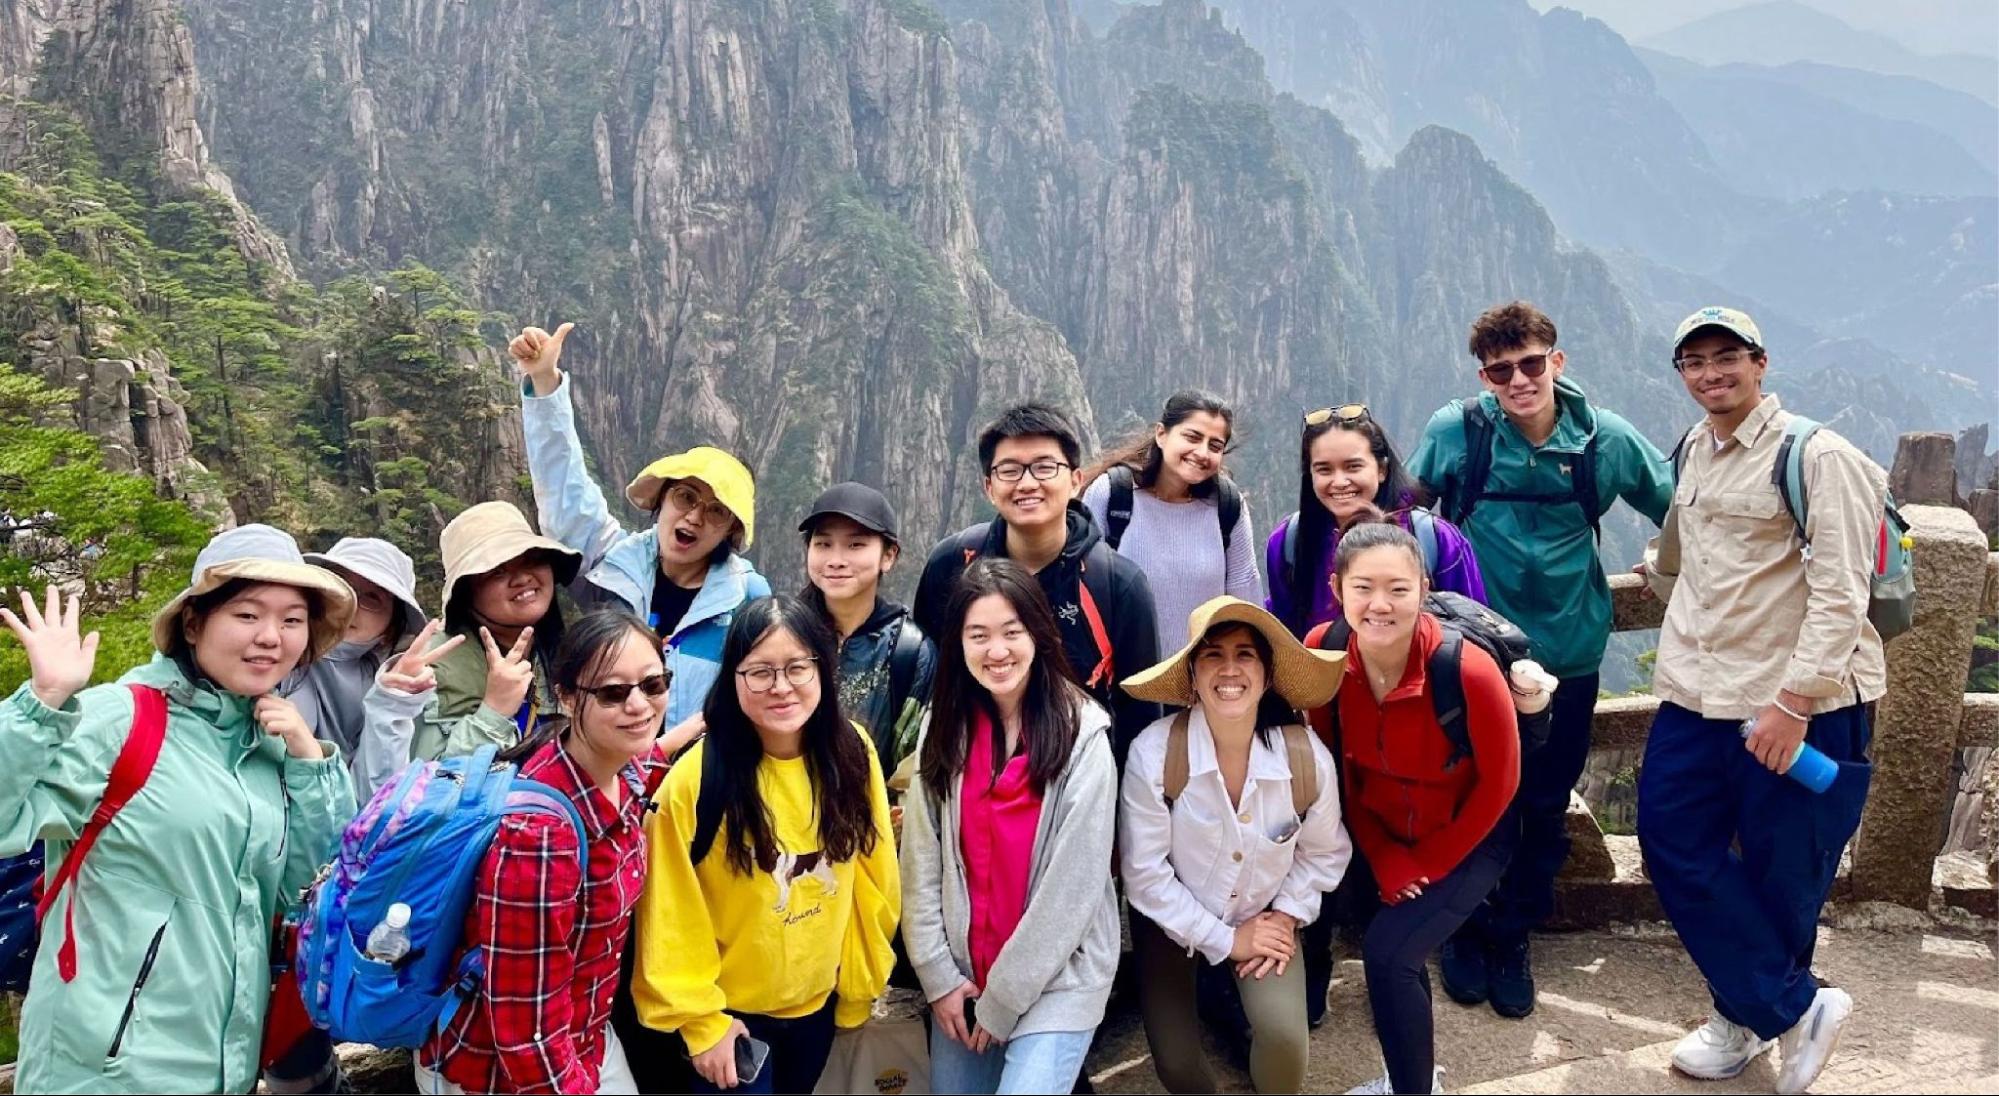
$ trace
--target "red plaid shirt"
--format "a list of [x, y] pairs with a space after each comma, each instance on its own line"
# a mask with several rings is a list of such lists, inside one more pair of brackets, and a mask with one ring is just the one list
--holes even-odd
[[521, 773], [571, 797], [582, 819], [587, 840], [586, 874], [580, 873], [576, 833], [565, 820], [536, 816], [511, 816], [500, 826], [483, 865], [465, 931], [467, 946], [485, 948], [486, 973], [481, 990], [423, 1050], [421, 1059], [447, 1080], [470, 1092], [596, 1093], [605, 1046], [604, 1041], [633, 910], [641, 890], [646, 864], [645, 801], [668, 765], [659, 750], [624, 770], [626, 793], [616, 809], [556, 742], [538, 751], [521, 767]]

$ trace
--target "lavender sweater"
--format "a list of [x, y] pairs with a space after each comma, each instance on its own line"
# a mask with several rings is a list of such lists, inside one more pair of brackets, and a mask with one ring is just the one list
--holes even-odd
[[[1217, 502], [1211, 498], [1178, 503], [1163, 502], [1146, 491], [1134, 489], [1132, 516], [1117, 550], [1143, 570], [1153, 594], [1161, 656], [1186, 646], [1188, 622], [1194, 608], [1224, 593], [1259, 604], [1263, 586], [1256, 570], [1253, 526], [1246, 501], [1224, 555]], [[1108, 530], [1109, 477], [1101, 475], [1087, 487], [1081, 500], [1101, 529]]]
[[[1486, 604], [1486, 593], [1473, 548], [1457, 527], [1437, 516], [1438, 565], [1430, 578], [1433, 589], [1452, 591]], [[1279, 521], [1265, 545], [1270, 594], [1265, 606], [1280, 618], [1288, 621], [1294, 581], [1285, 573], [1283, 543], [1288, 527], [1298, 518], [1295, 511]], [[1341, 531], [1331, 526], [1320, 572], [1311, 578], [1315, 590], [1310, 617], [1296, 630], [1301, 639], [1313, 627], [1332, 620], [1340, 613], [1340, 604], [1330, 582], [1330, 572]], [[1409, 529], [1409, 512], [1398, 513], [1398, 523]]]

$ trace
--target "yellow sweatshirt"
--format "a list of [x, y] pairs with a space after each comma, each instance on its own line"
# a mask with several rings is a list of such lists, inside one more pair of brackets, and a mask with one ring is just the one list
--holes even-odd
[[681, 1033], [691, 1055], [713, 1047], [727, 1031], [731, 1013], [794, 1018], [813, 1014], [836, 992], [835, 1024], [853, 1028], [865, 1022], [893, 967], [892, 939], [898, 927], [901, 900], [897, 856], [883, 776], [871, 744], [869, 791], [877, 835], [873, 851], [844, 863], [821, 863], [812, 787], [805, 759], [764, 758], [757, 773], [762, 797], [770, 812], [780, 853], [777, 865], [762, 865], [749, 877], [737, 874], [728, 863], [726, 825], [699, 865], [690, 860], [705, 743], [698, 743], [676, 762], [658, 792], [659, 808], [649, 820], [647, 885], [638, 912], [639, 957], [632, 990], [640, 1020], [651, 1029]]

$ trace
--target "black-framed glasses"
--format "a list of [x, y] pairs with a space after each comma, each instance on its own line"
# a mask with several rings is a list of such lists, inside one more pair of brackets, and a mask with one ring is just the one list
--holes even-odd
[[1530, 379], [1537, 379], [1545, 373], [1555, 350], [1551, 348], [1548, 352], [1524, 356], [1514, 361], [1502, 361], [1482, 366], [1480, 372], [1492, 384], [1503, 386], [1511, 382], [1517, 370]]
[[1681, 356], [1674, 359], [1674, 367], [1684, 375], [1698, 375], [1711, 369], [1722, 374], [1737, 372], [1752, 356], [1752, 351], [1738, 347], [1722, 351], [1712, 356], [1690, 355]]
[[576, 691], [590, 696], [603, 706], [613, 708], [623, 705], [635, 690], [650, 698], [656, 698], [665, 694], [670, 686], [672, 675], [671, 670], [664, 670], [659, 673], [649, 675], [634, 683], [615, 683], [598, 686], [578, 686]]
[[1025, 476], [1029, 476], [1036, 481], [1045, 482], [1053, 479], [1063, 471], [1072, 467], [1066, 462], [1050, 459], [1044, 459], [1025, 464], [1009, 460], [994, 465], [987, 471], [994, 479], [1010, 483], [1018, 482]]
[[761, 664], [735, 671], [754, 695], [766, 693], [774, 689], [780, 673], [791, 686], [801, 686], [815, 679], [818, 673], [816, 657], [808, 657], [795, 659], [780, 666]]
[[1354, 426], [1373, 421], [1369, 407], [1362, 403], [1349, 403], [1341, 405], [1317, 409], [1309, 412], [1303, 418], [1304, 425], [1308, 427], [1316, 427], [1335, 420], [1346, 426]]

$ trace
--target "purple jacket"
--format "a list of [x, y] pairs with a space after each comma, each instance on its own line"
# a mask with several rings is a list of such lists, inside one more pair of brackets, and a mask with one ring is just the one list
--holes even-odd
[[[1432, 589], [1454, 591], [1486, 604], [1486, 594], [1473, 548], [1457, 527], [1441, 517], [1434, 517], [1438, 550], [1437, 564], [1430, 576]], [[1269, 580], [1269, 597], [1265, 606], [1281, 619], [1288, 619], [1294, 581], [1284, 564], [1284, 540], [1297, 515], [1294, 511], [1276, 525], [1266, 544], [1266, 570]], [[1319, 574], [1313, 578], [1315, 590], [1310, 617], [1297, 632], [1301, 639], [1310, 628], [1334, 619], [1340, 612], [1339, 602], [1330, 582], [1330, 570], [1341, 533], [1336, 526], [1329, 529], [1328, 541]], [[1410, 511], [1397, 513], [1398, 524], [1410, 529]]]

